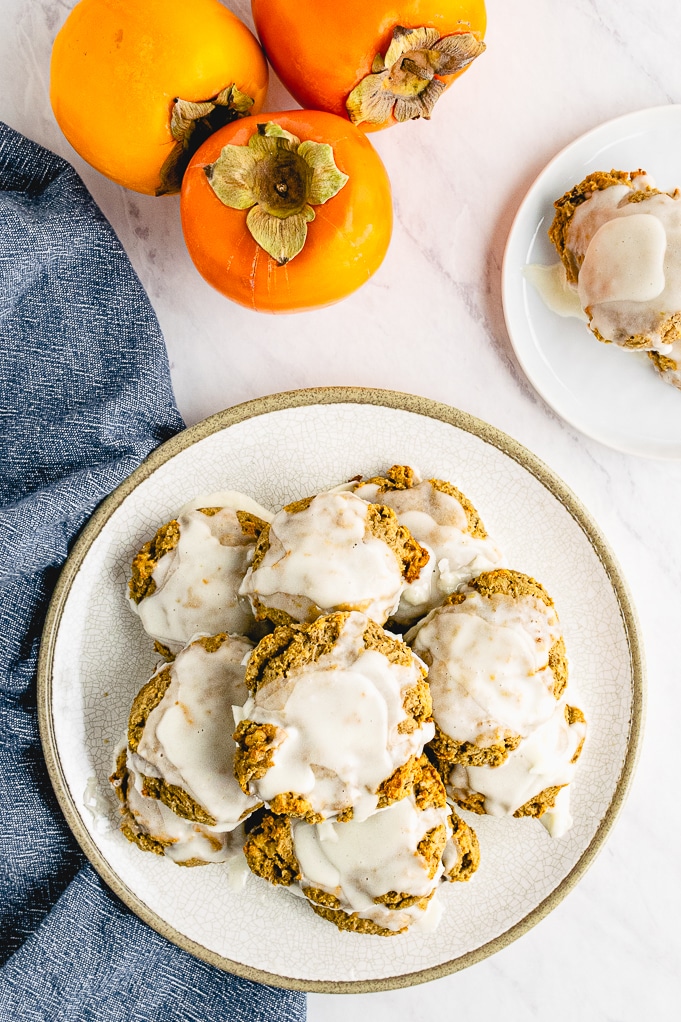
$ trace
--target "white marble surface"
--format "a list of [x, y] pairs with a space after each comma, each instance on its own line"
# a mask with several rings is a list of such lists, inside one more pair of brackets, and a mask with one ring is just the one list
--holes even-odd
[[[507, 232], [521, 198], [545, 162], [577, 135], [605, 120], [629, 111], [681, 100], [681, 4], [676, 0], [571, 0], [489, 0], [488, 52], [441, 102], [430, 125], [416, 122], [373, 137], [393, 180], [396, 221], [392, 245], [383, 267], [363, 290], [334, 308], [301, 316], [263, 317], [230, 304], [201, 281], [183, 248], [176, 198], [157, 200], [126, 192], [89, 169], [73, 152], [54, 123], [47, 98], [50, 43], [73, 3], [69, 0], [0, 0], [0, 118], [73, 161], [116, 229], [152, 300], [167, 339], [179, 408], [190, 423], [224, 407], [268, 393], [308, 386], [350, 384], [415, 392], [462, 408], [509, 432], [554, 468], [594, 514], [620, 561], [637, 605], [647, 652], [649, 683], [647, 723], [639, 767], [628, 801], [603, 851], [579, 885], [549, 917], [504, 951], [462, 973], [413, 989], [346, 998], [313, 994], [308, 1001], [310, 1022], [335, 1022], [351, 1011], [370, 1012], [375, 1022], [498, 1013], [508, 1022], [594, 1020], [621, 1022], [674, 1016], [681, 994], [681, 884], [679, 880], [678, 746], [681, 709], [677, 640], [681, 610], [681, 547], [676, 519], [681, 503], [681, 464], [627, 457], [588, 440], [556, 418], [523, 378], [506, 335], [500, 300], [500, 268]], [[270, 94], [270, 109], [289, 106], [285, 91], [274, 81]], [[247, 15], [246, 0], [228, 4]]]

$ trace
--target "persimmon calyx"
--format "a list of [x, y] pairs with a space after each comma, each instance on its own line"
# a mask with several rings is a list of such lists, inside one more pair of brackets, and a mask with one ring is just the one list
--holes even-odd
[[253, 98], [237, 89], [236, 84], [231, 84], [209, 100], [197, 102], [176, 98], [173, 103], [170, 120], [170, 130], [175, 144], [161, 168], [160, 175], [161, 184], [155, 195], [171, 194], [180, 190], [183, 175], [191, 158], [205, 140], [216, 130], [241, 117], [248, 115], [254, 102]]
[[255, 241], [280, 265], [285, 265], [301, 251], [307, 238], [307, 224], [316, 218], [313, 206], [325, 203], [342, 189], [349, 178], [336, 167], [332, 146], [327, 144], [301, 140], [273, 122], [260, 124], [246, 145], [226, 145], [215, 162], [203, 168], [209, 183], [219, 200], [230, 208], [249, 211], [245, 222]]
[[406, 28], [397, 25], [393, 31], [393, 38], [385, 55], [377, 54], [372, 65], [372, 72], [363, 78], [348, 96], [346, 108], [353, 123], [383, 124], [392, 116], [399, 122], [421, 117], [430, 118], [435, 103], [446, 87], [440, 76], [449, 76], [462, 70], [484, 51], [485, 45], [472, 31], [466, 31], [441, 37], [438, 31], [432, 28]]

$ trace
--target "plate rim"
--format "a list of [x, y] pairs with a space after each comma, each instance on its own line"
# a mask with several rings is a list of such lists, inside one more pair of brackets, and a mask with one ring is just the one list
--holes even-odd
[[[205, 962], [240, 977], [284, 989], [318, 993], [369, 993], [409, 987], [443, 977], [477, 963], [506, 947], [543, 919], [572, 889], [597, 856], [624, 803], [634, 773], [640, 749], [645, 708], [646, 683], [644, 653], [636, 611], [622, 572], [595, 520], [559, 476], [523, 445], [491, 424], [446, 404], [403, 392], [371, 388], [332, 386], [281, 392], [247, 401], [223, 410], [183, 430], [154, 450], [97, 508], [79, 534], [62, 569], [48, 607], [41, 638], [37, 672], [37, 701], [40, 738], [50, 780], [68, 825], [86, 857], [105, 883], [140, 919], [171, 942]], [[627, 748], [621, 770], [608, 807], [592, 839], [572, 869], [548, 895], [519, 921], [486, 943], [447, 962], [410, 973], [366, 980], [308, 980], [274, 974], [224, 957], [180, 933], [146, 905], [116, 874], [88, 832], [65, 779], [56, 742], [52, 709], [52, 668], [61, 618], [76, 576], [99, 532], [129, 494], [171, 458], [214, 433], [262, 415], [298, 407], [334, 404], [374, 405], [411, 412], [439, 420], [470, 433], [497, 448], [534, 476], [562, 505], [580, 527], [601, 562], [616, 597], [627, 641], [632, 681], [632, 701]]]
[[[514, 336], [509, 309], [513, 287], [511, 277], [509, 252], [526, 211], [543, 179], [548, 175], [567, 153], [577, 146], [599, 135], [603, 130], [638, 119], [644, 120], [651, 116], [665, 116], [660, 112], [676, 111], [676, 116], [681, 116], [681, 103], [669, 103], [651, 106], [621, 114], [598, 124], [579, 135], [560, 149], [543, 167], [527, 189], [512, 221], [504, 248], [501, 271], [501, 294], [504, 319], [508, 335], [516, 357], [525, 376], [535, 391], [552, 411], [568, 424], [582, 434], [610, 449], [629, 455], [659, 461], [681, 461], [681, 446], [676, 454], [671, 451], [651, 451], [605, 438], [597, 430], [590, 429], [559, 407], [560, 402], [549, 396], [537, 380], [536, 375], [528, 365]], [[535, 234], [538, 227], [535, 223]]]

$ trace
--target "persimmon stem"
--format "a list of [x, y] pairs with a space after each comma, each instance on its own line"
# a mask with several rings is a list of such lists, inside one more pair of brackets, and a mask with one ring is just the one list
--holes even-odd
[[311, 141], [302, 141], [273, 122], [258, 125], [246, 146], [226, 145], [215, 163], [205, 166], [205, 174], [218, 199], [225, 205], [234, 209], [249, 210], [245, 223], [255, 241], [280, 265], [285, 265], [303, 249], [307, 235], [307, 224], [316, 218], [313, 206], [329, 201], [349, 180], [336, 166], [331, 146]]
[[254, 101], [252, 97], [239, 91], [234, 83], [223, 89], [213, 98], [201, 102], [188, 101], [178, 97], [174, 99], [171, 113], [170, 128], [174, 144], [160, 171], [161, 184], [155, 195], [171, 194], [179, 191], [184, 173], [193, 155], [208, 137], [220, 128], [249, 113]]
[[441, 78], [463, 71], [486, 47], [474, 32], [464, 31], [441, 37], [437, 30], [427, 27], [408, 29], [398, 25], [393, 29], [393, 38], [385, 55], [375, 54], [371, 72], [362, 79], [348, 97], [345, 106], [353, 123], [385, 124], [392, 116], [397, 122], [422, 117], [428, 119], [437, 100], [446, 87]]

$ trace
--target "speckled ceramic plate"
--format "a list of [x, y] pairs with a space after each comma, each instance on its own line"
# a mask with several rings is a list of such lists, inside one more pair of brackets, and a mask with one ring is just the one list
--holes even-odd
[[[73, 549], [51, 604], [41, 650], [39, 686], [42, 737], [49, 770], [63, 810], [81, 846], [107, 883], [142, 919], [182, 947], [221, 968], [274, 985], [323, 991], [376, 990], [421, 982], [464, 967], [496, 951], [527, 930], [558, 903], [589, 865], [615, 819], [632, 773], [640, 731], [643, 679], [636, 623], [624, 583], [601, 535], [577, 500], [553, 474], [524, 448], [488, 425], [441, 404], [393, 392], [332, 388], [273, 396], [233, 408], [198, 424], [160, 448], [98, 510]], [[443, 917], [436, 931], [385, 938], [341, 933], [312, 913], [302, 901], [249, 875], [243, 887], [233, 885], [224, 866], [183, 869], [131, 845], [117, 829], [117, 806], [107, 783], [114, 748], [124, 731], [132, 698], [154, 668], [155, 656], [125, 598], [128, 567], [134, 553], [180, 506], [197, 494], [228, 488], [244, 491], [273, 508], [361, 473], [374, 474], [396, 462], [412, 463], [427, 475], [450, 479], [472, 499], [513, 566], [539, 578], [553, 595], [564, 627], [572, 674], [582, 696], [590, 727], [573, 792], [574, 828], [563, 838], [553, 841], [538, 821], [473, 817], [483, 861], [471, 883], [442, 885]]]
[[663, 381], [645, 355], [598, 342], [583, 323], [573, 318], [563, 318], [550, 310], [523, 274], [525, 265], [535, 263], [547, 265], [557, 262], [557, 255], [546, 234], [554, 215], [553, 202], [593, 171], [616, 169], [628, 171], [644, 168], [663, 191], [681, 187], [681, 105], [668, 105], [632, 113], [600, 125], [570, 144], [553, 159], [534, 182], [517, 213], [507, 242], [503, 270], [503, 303], [508, 331], [520, 364], [533, 386], [559, 415], [582, 432], [611, 447], [631, 454], [672, 459], [681, 458], [681, 392]]

